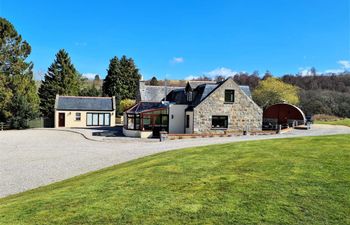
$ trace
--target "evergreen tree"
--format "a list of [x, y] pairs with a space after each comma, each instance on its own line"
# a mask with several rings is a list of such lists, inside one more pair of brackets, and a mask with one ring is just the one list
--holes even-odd
[[11, 23], [5, 19], [0, 17], [0, 120], [7, 121], [12, 117], [16, 117], [19, 125], [15, 128], [21, 128], [25, 121], [32, 119], [36, 116], [38, 109], [39, 99], [37, 95], [35, 81], [34, 83], [32, 69], [34, 65], [30, 62], [26, 62], [27, 57], [31, 54], [31, 46], [25, 41], [22, 38], [17, 32]]
[[65, 50], [61, 49], [56, 55], [56, 59], [54, 61], [48, 69], [43, 82], [39, 89], [40, 105], [40, 110], [43, 116], [50, 118], [53, 118], [54, 114], [54, 107], [56, 95], [69, 95], [73, 96], [78, 95], [82, 85], [82, 78], [80, 74], [76, 70], [74, 66], [71, 62], [71, 60], [68, 54]]
[[150, 81], [150, 85], [157, 86], [159, 85], [159, 83], [156, 77], [154, 76], [153, 76]]
[[103, 94], [107, 96], [115, 96], [116, 100], [117, 108], [119, 108], [119, 104], [121, 100], [126, 99], [135, 99], [139, 81], [141, 77], [137, 68], [132, 58], [127, 58], [126, 56], [122, 56], [120, 60], [116, 57], [112, 58], [110, 61], [109, 67], [107, 71], [107, 75], [104, 81], [103, 86]]
[[94, 78], [94, 81], [100, 81], [100, 77], [97, 73]]
[[97, 89], [94, 85], [89, 86], [91, 87], [86, 87], [82, 89], [79, 93], [80, 96], [91, 96], [96, 97], [101, 96], [101, 91]]

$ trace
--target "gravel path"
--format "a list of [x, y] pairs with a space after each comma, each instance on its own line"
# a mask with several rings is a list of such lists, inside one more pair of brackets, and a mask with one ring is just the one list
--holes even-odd
[[74, 176], [131, 160], [160, 152], [181, 148], [231, 142], [291, 137], [325, 135], [334, 134], [350, 134], [350, 127], [326, 125], [314, 125], [311, 130], [293, 130], [287, 133], [278, 135], [244, 136], [237, 137], [205, 138], [187, 139], [162, 142], [136, 139], [118, 138], [104, 138], [99, 141], [93, 141], [85, 139], [80, 134], [50, 129], [44, 130], [0, 131], [0, 197], [21, 192], [54, 182], [66, 179]]

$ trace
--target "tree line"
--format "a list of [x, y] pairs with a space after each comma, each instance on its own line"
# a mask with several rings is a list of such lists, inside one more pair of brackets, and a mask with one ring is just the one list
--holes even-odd
[[[76, 70], [69, 56], [68, 52], [63, 49], [59, 50], [54, 61], [49, 67], [38, 90], [33, 77], [33, 62], [26, 62], [31, 52], [31, 46], [26, 42], [9, 21], [0, 17], [0, 122], [8, 122], [12, 128], [24, 128], [28, 126], [28, 121], [39, 116], [53, 119], [54, 113], [54, 107], [56, 95], [105, 96], [116, 96], [117, 105], [119, 113], [135, 102], [129, 99], [135, 99], [139, 81], [141, 77], [133, 59], [125, 56], [119, 58], [115, 56], [110, 60], [106, 78], [102, 81], [97, 75], [91, 84]], [[249, 85], [253, 93], [253, 99], [263, 108], [275, 103], [285, 101], [299, 106], [308, 114], [326, 114], [344, 117], [350, 117], [350, 73], [346, 71], [340, 74], [316, 74], [316, 69], [313, 68], [311, 76], [292, 75], [288, 74], [278, 78], [273, 76], [268, 70], [261, 78], [258, 71], [254, 71], [252, 74], [240, 73], [233, 76], [234, 81], [240, 85]], [[155, 76], [149, 81], [149, 85], [163, 85], [164, 81], [158, 81]], [[200, 76], [199, 80], [213, 80], [206, 76]], [[226, 77], [216, 76], [215, 81], [222, 81]], [[175, 84], [177, 85], [186, 83], [184, 80]], [[100, 87], [102, 82], [102, 90]]]
[[[232, 77], [237, 84], [249, 86], [253, 94], [253, 100], [264, 109], [270, 105], [277, 103], [285, 102], [299, 106], [307, 115], [322, 114], [332, 115], [340, 117], [350, 117], [350, 71], [345, 71], [341, 73], [328, 73], [318, 74], [313, 66], [308, 76], [303, 76], [300, 74], [287, 74], [280, 77], [274, 77], [270, 71], [266, 71], [263, 77], [259, 76], [259, 72], [255, 71], [251, 74], [244, 72], [240, 72]], [[219, 75], [213, 78], [203, 75], [192, 80], [210, 81], [214, 80], [218, 82], [222, 81], [227, 78]], [[164, 81], [158, 81], [155, 76], [147, 83], [151, 85], [162, 85]], [[178, 82], [177, 85], [182, 83]]]
[[[313, 75], [305, 76], [298, 74], [293, 75], [289, 74], [283, 76], [275, 79], [269, 71], [261, 78], [254, 74], [248, 74], [244, 73], [238, 74], [233, 77], [237, 84], [250, 86], [253, 93], [254, 100], [262, 107], [266, 107], [266, 101], [259, 99], [265, 97], [270, 99], [270, 103], [273, 102], [284, 101], [297, 105], [308, 115], [321, 114], [333, 115], [340, 117], [350, 117], [350, 71], [345, 71], [338, 74], [331, 73], [319, 74], [313, 73]], [[289, 97], [294, 96], [292, 101]]]
[[[37, 89], [33, 75], [33, 63], [26, 61], [31, 52], [31, 47], [17, 32], [13, 25], [6, 19], [0, 17], [0, 118], [0, 122], [8, 122], [12, 128], [24, 128], [28, 127], [28, 121], [41, 116], [53, 120], [56, 95], [85, 96], [116, 96], [117, 107], [124, 99], [135, 99], [138, 82], [141, 77], [133, 59], [129, 58], [124, 55], [120, 59], [116, 56], [111, 59], [107, 71], [107, 75], [103, 82], [101, 91], [95, 87], [102, 82], [97, 75], [92, 84], [88, 85], [85, 78], [76, 70], [67, 52], [63, 49], [59, 50], [55, 58], [54, 62], [50, 65], [38, 90]], [[124, 104], [130, 104], [129, 100]]]

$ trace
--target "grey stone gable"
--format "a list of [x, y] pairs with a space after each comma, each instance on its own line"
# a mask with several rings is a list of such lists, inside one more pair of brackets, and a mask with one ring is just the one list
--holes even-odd
[[67, 110], [88, 111], [113, 111], [114, 109], [114, 104], [113, 97], [91, 97], [69, 96], [57, 96], [56, 101], [56, 109], [59, 110]]
[[[235, 83], [233, 79], [229, 78], [217, 86], [211, 93], [192, 109], [194, 122], [193, 133], [205, 133], [216, 132], [218, 133], [226, 131], [241, 131], [245, 129], [252, 130], [261, 130], [262, 122], [262, 110], [244, 91], [240, 86]], [[228, 129], [212, 129], [212, 116], [228, 116]], [[231, 103], [225, 103], [225, 89], [231, 89], [235, 90], [235, 102]]]
[[212, 90], [204, 96], [198, 104], [194, 105], [194, 107], [195, 107], [201, 103], [208, 97], [211, 95], [220, 88], [220, 86], [224, 85], [225, 83], [229, 82], [233, 83], [233, 86], [240, 87], [236, 89], [248, 97], [249, 101], [253, 103], [255, 106], [261, 110], [259, 106], [253, 101], [251, 97], [252, 97], [251, 94], [249, 86], [243, 85], [239, 85], [231, 78], [227, 78], [227, 79], [216, 85], [214, 89], [213, 87]]

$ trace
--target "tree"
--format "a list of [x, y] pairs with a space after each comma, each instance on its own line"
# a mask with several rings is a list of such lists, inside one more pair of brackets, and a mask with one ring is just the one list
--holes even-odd
[[296, 105], [299, 104], [299, 97], [298, 95], [299, 89], [293, 85], [287, 84], [280, 80], [279, 79], [270, 77], [265, 80], [261, 81], [258, 86], [253, 92], [253, 98], [256, 103], [260, 106], [264, 108], [274, 104], [279, 103], [285, 102]]
[[313, 66], [310, 70], [310, 75], [312, 76], [316, 76], [317, 74], [316, 68], [314, 67]]
[[12, 99], [12, 103], [11, 105], [13, 113], [12, 114], [11, 118], [9, 119], [10, 125], [12, 128], [19, 129], [24, 128], [28, 128], [28, 125], [29, 119], [33, 119], [37, 116], [36, 112], [33, 111], [31, 106], [30, 101], [28, 101], [27, 97], [20, 94], [18, 94]]
[[206, 75], [202, 75], [198, 77], [194, 77], [190, 80], [197, 81], [212, 81], [212, 78], [211, 78]]
[[34, 82], [32, 70], [33, 66], [32, 62], [26, 62], [27, 57], [31, 54], [31, 46], [25, 41], [22, 38], [17, 32], [11, 23], [5, 19], [0, 17], [0, 120], [5, 121], [15, 118], [19, 121], [17, 128], [23, 128], [24, 121], [27, 121], [34, 118], [38, 110], [39, 99], [37, 95], [35, 82]]
[[131, 99], [124, 99], [122, 100], [121, 100], [119, 108], [120, 113], [121, 112], [123, 112], [130, 108], [134, 105], [135, 105], [136, 101]]
[[225, 77], [221, 75], [216, 76], [214, 79], [216, 82], [221, 82], [225, 80]]
[[46, 74], [43, 82], [39, 89], [40, 105], [40, 109], [43, 116], [47, 117], [52, 119], [54, 115], [54, 107], [56, 95], [78, 95], [82, 85], [82, 78], [80, 74], [76, 70], [74, 66], [71, 62], [71, 60], [68, 54], [65, 50], [61, 49], [56, 55], [56, 58], [49, 68]]
[[272, 74], [269, 70], [267, 70], [264, 75], [262, 79], [263, 80], [265, 80], [274, 76]]
[[157, 86], [159, 85], [157, 78], [154, 76], [153, 76], [150, 81], [150, 85]]
[[248, 85], [253, 91], [256, 88], [260, 81], [260, 78], [254, 73], [251, 75], [247, 74], [249, 73], [239, 72], [241, 73], [236, 74], [233, 78], [236, 83], [240, 85]]
[[101, 91], [97, 89], [94, 85], [94, 84], [89, 87], [86, 87], [80, 90], [79, 95], [82, 96], [90, 96], [97, 97], [102, 95]]
[[103, 83], [103, 94], [107, 96], [116, 96], [116, 104], [118, 109], [119, 107], [120, 101], [124, 99], [135, 99], [139, 81], [141, 77], [137, 68], [132, 58], [127, 58], [126, 56], [122, 56], [120, 60], [116, 57], [112, 58], [110, 61], [109, 67], [107, 71], [107, 76]]

